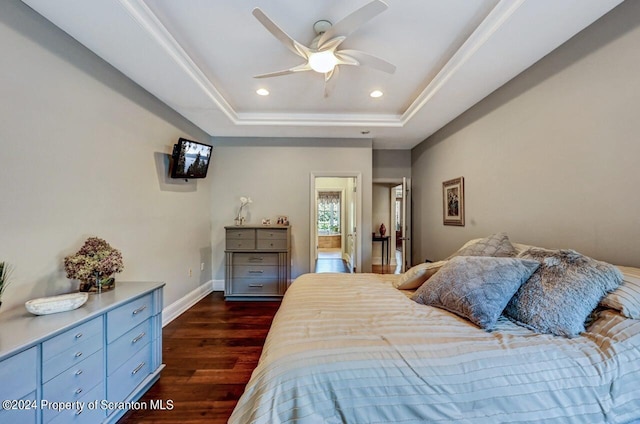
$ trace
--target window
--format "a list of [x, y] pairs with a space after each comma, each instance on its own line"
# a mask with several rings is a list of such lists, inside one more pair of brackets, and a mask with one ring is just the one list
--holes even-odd
[[340, 192], [318, 192], [318, 209], [317, 217], [318, 233], [323, 235], [332, 234], [341, 234], [341, 224], [340, 220], [341, 214], [341, 196]]

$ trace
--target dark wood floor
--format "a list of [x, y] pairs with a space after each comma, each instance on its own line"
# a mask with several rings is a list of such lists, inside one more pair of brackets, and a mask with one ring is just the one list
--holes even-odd
[[156, 411], [146, 410], [128, 412], [118, 423], [123, 424], [166, 423], [226, 423], [257, 363], [267, 334], [280, 302], [225, 302], [222, 292], [214, 292], [163, 328], [163, 361], [166, 365], [159, 381], [140, 399], [148, 404], [150, 400], [173, 400], [173, 410]]
[[350, 273], [350, 271], [345, 260], [340, 259], [326, 258], [320, 258], [316, 260], [315, 273]]

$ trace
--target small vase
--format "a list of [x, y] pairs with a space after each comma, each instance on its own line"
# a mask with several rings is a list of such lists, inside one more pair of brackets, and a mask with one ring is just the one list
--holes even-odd
[[385, 223], [382, 223], [379, 229], [379, 232], [382, 237], [384, 237], [386, 233], [386, 228], [384, 224]]
[[80, 283], [79, 291], [82, 292], [96, 293], [98, 294], [115, 288], [115, 277], [103, 277], [96, 274], [96, 277], [89, 280], [85, 280]]

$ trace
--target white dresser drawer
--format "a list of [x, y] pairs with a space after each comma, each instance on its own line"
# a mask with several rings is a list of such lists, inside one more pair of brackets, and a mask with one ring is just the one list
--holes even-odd
[[107, 346], [107, 374], [111, 376], [121, 364], [134, 355], [141, 349], [151, 341], [151, 319], [148, 319], [132, 329]]
[[[46, 424], [92, 424], [101, 423], [106, 418], [106, 411], [101, 406], [101, 401], [105, 399], [104, 390], [104, 384], [98, 384], [93, 389], [86, 393], [81, 400], [81, 404], [85, 408], [82, 410], [71, 409], [62, 411], [58, 414], [49, 422], [43, 421]], [[97, 408], [91, 409], [87, 407], [89, 402], [94, 402], [98, 400]]]
[[48, 359], [78, 344], [91, 337], [98, 336], [102, 338], [103, 332], [103, 321], [101, 316], [100, 316], [73, 328], [50, 339], [46, 340], [43, 344], [43, 358]]
[[[81, 362], [63, 372], [48, 382], [43, 387], [43, 400], [50, 402], [74, 402], [79, 400], [92, 390], [98, 384], [103, 385], [103, 351], [100, 350], [95, 353]], [[45, 423], [55, 417], [60, 412], [53, 409], [43, 409], [43, 419]]]
[[148, 344], [121, 366], [112, 374], [107, 378], [107, 400], [114, 402], [123, 401], [133, 390], [137, 386], [150, 374], [151, 370], [150, 366], [151, 362], [151, 344]]
[[36, 375], [37, 353], [37, 346], [14, 355], [0, 362], [0, 400], [10, 400], [19, 399], [32, 392], [35, 391], [37, 382]]
[[110, 343], [128, 331], [147, 319], [152, 315], [153, 307], [153, 295], [151, 293], [147, 295], [129, 302], [107, 313], [107, 343]]
[[43, 356], [43, 363], [42, 378], [43, 382], [47, 382], [69, 368], [75, 366], [94, 353], [103, 349], [103, 337], [101, 331], [100, 335], [87, 338], [71, 347], [52, 357], [47, 357]]
[[[27, 402], [29, 406], [25, 408], [23, 403], [14, 405], [15, 409], [4, 410], [6, 409], [0, 407], [0, 423], [16, 423], [23, 424], [36, 423], [36, 412], [39, 405], [36, 400], [36, 392], [34, 391], [20, 399], [20, 402]], [[15, 400], [15, 398], [2, 398], [2, 400]]]

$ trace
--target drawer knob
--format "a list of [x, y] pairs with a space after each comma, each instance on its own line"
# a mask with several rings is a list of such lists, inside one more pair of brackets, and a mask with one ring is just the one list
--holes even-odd
[[83, 353], [81, 352], [77, 352], [75, 355], [76, 359], [77, 358], [81, 357]]
[[75, 394], [79, 394], [83, 392], [83, 389], [82, 388], [78, 388], [75, 392]]
[[138, 373], [144, 366], [147, 363], [143, 362], [137, 366], [132, 372], [131, 374], [134, 375]]
[[79, 333], [75, 335], [75, 339], [78, 339], [82, 337], [83, 335], [83, 333]]
[[75, 375], [78, 376], [82, 374], [83, 374], [83, 370], [80, 369], [76, 371]]
[[145, 334], [147, 333], [143, 332], [137, 336], [132, 340], [132, 344], [134, 344], [136, 343], [145, 336]]
[[78, 409], [77, 411], [76, 409], [75, 415], [78, 416], [84, 411], [82, 409]]
[[262, 261], [265, 259], [262, 257], [252, 257], [251, 256], [250, 261]]
[[134, 310], [132, 314], [135, 316], [136, 315], [141, 312], [145, 310], [147, 306], [145, 305], [142, 306], [138, 308], [139, 309]]
[[256, 288], [262, 288], [263, 286], [263, 284], [250, 284], [249, 287]]
[[265, 271], [261, 270], [250, 270], [249, 273], [252, 274], [261, 274]]

